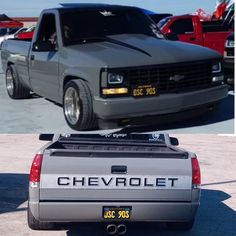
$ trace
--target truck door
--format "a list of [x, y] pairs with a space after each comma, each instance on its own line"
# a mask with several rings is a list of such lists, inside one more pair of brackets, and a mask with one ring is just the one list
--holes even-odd
[[50, 14], [44, 14], [41, 20], [36, 37], [33, 42], [31, 50], [29, 56], [29, 70], [30, 82], [34, 92], [38, 94], [54, 101], [58, 101], [59, 91], [58, 73], [59, 65], [58, 66], [59, 61], [59, 57], [57, 47], [57, 43], [56, 20], [54, 14], [48, 13]]
[[194, 44], [201, 45], [203, 44], [202, 39], [203, 38], [198, 36], [194, 28], [193, 19], [194, 18], [185, 18], [181, 19], [176, 19], [169, 28], [170, 33], [175, 34], [177, 35], [180, 41]]

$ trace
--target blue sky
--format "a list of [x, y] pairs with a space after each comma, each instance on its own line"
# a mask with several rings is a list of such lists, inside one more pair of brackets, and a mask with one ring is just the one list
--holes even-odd
[[94, 2], [112, 3], [124, 5], [133, 5], [141, 7], [158, 12], [178, 14], [190, 13], [195, 12], [199, 8], [203, 8], [207, 13], [212, 13], [215, 7], [215, 0], [99, 0], [82, 0], [84, 1], [76, 0], [67, 0], [69, 1], [63, 0], [10, 0], [0, 0], [1, 11], [0, 13], [4, 13], [10, 16], [38, 16], [43, 8], [49, 8], [57, 6], [60, 3], [85, 2]]

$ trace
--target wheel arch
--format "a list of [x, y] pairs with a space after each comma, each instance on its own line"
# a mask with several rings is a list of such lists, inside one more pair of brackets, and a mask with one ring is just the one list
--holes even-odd
[[89, 82], [83, 78], [82, 78], [78, 76], [70, 75], [66, 75], [63, 80], [63, 84], [62, 87], [64, 91], [64, 89], [66, 84], [72, 80], [82, 80], [86, 82]]

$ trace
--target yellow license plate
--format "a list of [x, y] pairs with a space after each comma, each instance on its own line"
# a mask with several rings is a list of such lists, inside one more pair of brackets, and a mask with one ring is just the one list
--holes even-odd
[[104, 208], [103, 206], [103, 218], [109, 220], [126, 220], [130, 219], [131, 215], [131, 213], [132, 207], [127, 206], [123, 207], [109, 207], [105, 206]]
[[157, 90], [157, 86], [153, 85], [138, 85], [140, 86], [133, 87], [132, 90], [132, 96], [137, 98], [140, 97], [145, 97], [156, 96], [158, 95]]

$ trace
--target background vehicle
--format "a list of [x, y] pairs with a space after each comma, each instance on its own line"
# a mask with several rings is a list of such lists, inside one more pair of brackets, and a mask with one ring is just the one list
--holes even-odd
[[[214, 108], [228, 94], [228, 86], [224, 85], [221, 65], [222, 57], [214, 51], [204, 48], [166, 40], [153, 22], [139, 8], [99, 4], [72, 4], [66, 7], [42, 11], [32, 42], [25, 40], [9, 40], [4, 42], [1, 53], [3, 69], [6, 74], [6, 85], [9, 96], [14, 99], [27, 98], [32, 91], [58, 104], [62, 104], [65, 118], [70, 127], [77, 130], [88, 130], [96, 128], [99, 122], [100, 128], [109, 128], [114, 126], [123, 126], [136, 122], [146, 123], [148, 118], [156, 120], [158, 115], [173, 114], [183, 111], [196, 109], [203, 111]], [[58, 22], [57, 14], [60, 15], [61, 22]], [[87, 22], [86, 26], [81, 22]]]
[[150, 17], [156, 24], [160, 22], [159, 21], [167, 17], [173, 16], [172, 14], [168, 13], [158, 13], [145, 9], [141, 9], [144, 13]]
[[164, 19], [159, 22], [158, 26], [161, 30], [163, 34], [165, 34], [167, 38], [173, 37], [173, 35], [177, 35], [176, 39], [193, 44], [199, 45], [210, 48], [217, 51], [223, 55], [224, 55], [224, 51], [225, 45], [226, 40], [233, 30], [232, 26], [227, 22], [223, 23], [223, 21], [205, 21], [201, 22], [198, 15], [183, 15], [181, 16], [177, 16], [169, 17]]
[[1, 36], [0, 39], [0, 49], [2, 46], [3, 41], [8, 39], [15, 38], [22, 32], [26, 31], [28, 29], [25, 27], [23, 27], [21, 28], [15, 32], [11, 34], [10, 33], [7, 35]]
[[224, 59], [225, 75], [228, 84], [234, 85], [234, 66], [235, 68], [234, 59], [234, 32], [232, 32], [227, 39], [225, 45]]
[[[107, 224], [107, 233], [112, 234], [125, 234], [127, 222], [166, 222], [168, 227], [188, 230], [192, 228], [200, 197], [200, 168], [195, 154], [174, 147], [166, 143], [178, 144], [177, 139], [161, 134], [154, 133], [150, 134], [129, 134], [115, 133], [113, 134], [74, 134], [54, 137], [54, 141], [49, 143], [38, 152], [33, 161], [30, 173], [28, 219], [28, 224], [31, 229], [52, 229], [55, 222], [98, 222]], [[47, 138], [41, 136], [41, 140]]]
[[23, 23], [16, 21], [15, 21], [8, 17], [4, 14], [0, 14], [0, 37], [2, 37], [2, 36], [15, 33], [16, 31], [23, 27]]
[[34, 34], [35, 26], [32, 26], [25, 31], [18, 34], [17, 37], [19, 39], [32, 40]]

